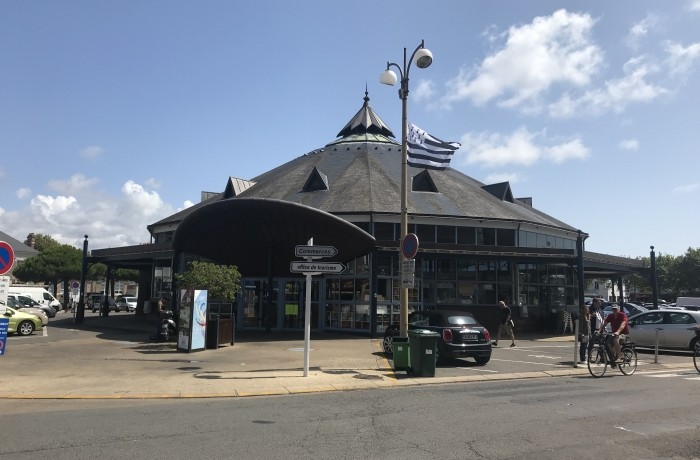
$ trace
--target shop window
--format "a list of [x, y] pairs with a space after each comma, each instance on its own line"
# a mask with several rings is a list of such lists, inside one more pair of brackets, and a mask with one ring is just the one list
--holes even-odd
[[511, 229], [497, 229], [497, 242], [499, 246], [516, 246], [515, 237], [515, 230]]
[[436, 271], [435, 263], [435, 259], [429, 258], [419, 258], [420, 266], [420, 273], [422, 273], [423, 278], [434, 279]]
[[431, 225], [418, 224], [416, 227], [416, 234], [418, 237], [419, 242], [430, 243], [434, 243], [436, 238], [435, 233], [435, 225]]
[[476, 244], [476, 229], [473, 227], [457, 227], [457, 240], [458, 244], [463, 244], [472, 245]]
[[483, 260], [479, 262], [479, 267], [478, 278], [480, 282], [489, 281], [497, 281], [497, 269], [496, 262], [492, 261], [483, 261]]
[[376, 240], [381, 241], [398, 241], [400, 237], [399, 234], [398, 229], [396, 224], [392, 223], [374, 222], [374, 235]]
[[477, 296], [477, 286], [475, 282], [471, 281], [461, 281], [461, 279], [458, 283], [458, 303], [464, 305], [470, 304], [477, 303], [476, 294]]
[[497, 278], [499, 282], [511, 282], [513, 281], [512, 277], [512, 273], [510, 269], [510, 265], [509, 261], [505, 260], [500, 260], [496, 262], [497, 272]]
[[377, 301], [382, 302], [380, 301], [385, 301], [390, 300], [391, 286], [392, 279], [387, 279], [379, 278], [377, 281]]
[[437, 259], [437, 275], [438, 279], [443, 279], [454, 280], [456, 277], [456, 259]]
[[392, 276], [392, 256], [386, 253], [381, 253], [376, 255], [377, 259], [378, 273], [381, 276]]
[[484, 283], [478, 285], [478, 300], [479, 304], [489, 305], [493, 304], [493, 305], [497, 304], [497, 294], [496, 285], [493, 283]]
[[456, 282], [450, 282], [442, 281], [437, 283], [436, 294], [437, 300], [437, 304], [456, 304]]
[[491, 245], [491, 246], [496, 244], [496, 232], [494, 228], [487, 228], [479, 227], [477, 230], [477, 244], [482, 245]]
[[368, 233], [371, 234], [370, 227], [370, 223], [368, 222], [352, 222], [354, 225]]
[[437, 238], [436, 242], [438, 243], [455, 244], [456, 232], [454, 226], [448, 226], [438, 225], [436, 229], [437, 231]]
[[424, 304], [429, 303], [435, 303], [435, 281], [429, 280], [424, 280], [422, 283], [422, 300]]
[[470, 280], [477, 280], [477, 267], [475, 259], [469, 259], [461, 258], [457, 260], [457, 274], [459, 279]]

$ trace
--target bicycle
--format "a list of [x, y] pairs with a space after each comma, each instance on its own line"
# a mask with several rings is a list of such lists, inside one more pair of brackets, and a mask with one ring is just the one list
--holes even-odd
[[[598, 378], [602, 377], [605, 373], [609, 362], [612, 368], [615, 363], [624, 375], [631, 375], [637, 370], [637, 355], [634, 342], [628, 339], [624, 340], [621, 345], [621, 358], [616, 364], [614, 361], [612, 351], [608, 346], [608, 341], [609, 333], [605, 333], [601, 334], [596, 332], [591, 339], [594, 343], [588, 353], [588, 367], [589, 371], [593, 377]], [[697, 362], [700, 366], [700, 355]]]

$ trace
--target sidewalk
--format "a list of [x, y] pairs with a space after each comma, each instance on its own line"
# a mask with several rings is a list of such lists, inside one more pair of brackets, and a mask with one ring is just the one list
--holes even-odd
[[[402, 386], [579, 375], [588, 375], [586, 367], [553, 369], [544, 367], [517, 373], [486, 373], [479, 375], [442, 376], [439, 368], [435, 377], [411, 378], [403, 372], [395, 373], [381, 349], [381, 340], [334, 333], [312, 334], [309, 375], [304, 378], [304, 348], [303, 331], [266, 333], [260, 331], [237, 333], [235, 345], [191, 353], [177, 352], [175, 343], [158, 343], [147, 339], [156, 330], [156, 318], [138, 317], [132, 314], [113, 314], [106, 318], [87, 317], [83, 325], [75, 325], [67, 313], [60, 313], [49, 325], [49, 337], [21, 337], [8, 343], [7, 355], [0, 357], [0, 399], [94, 399], [207, 398], [282, 395], [316, 392], [387, 388]], [[531, 336], [519, 337], [519, 346], [541, 342], [573, 342], [573, 336]], [[679, 366], [688, 367], [687, 360], [679, 359]], [[656, 367], [673, 369], [673, 363]]]

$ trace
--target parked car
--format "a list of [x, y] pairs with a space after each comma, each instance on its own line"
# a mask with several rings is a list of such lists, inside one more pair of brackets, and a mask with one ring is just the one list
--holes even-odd
[[135, 311], [137, 303], [137, 298], [129, 296], [117, 296], [116, 301], [117, 305], [122, 309], [131, 312]]
[[[94, 294], [89, 297], [88, 301], [88, 305], [93, 313], [98, 311], [102, 306], [104, 302], [105, 296], [101, 294]], [[113, 297], [107, 296], [110, 311], [120, 312], [122, 309], [116, 302]]]
[[[622, 311], [626, 314], [628, 318], [634, 315], [648, 311], [650, 311], [644, 307], [629, 303], [624, 303]], [[618, 305], [616, 304], [610, 304], [603, 309], [601, 313], [603, 318], [604, 319], [608, 314], [612, 313], [612, 305]]]
[[31, 334], [35, 331], [42, 330], [43, 326], [41, 320], [34, 315], [16, 310], [6, 305], [6, 313], [3, 315], [9, 319], [8, 329], [8, 333], [14, 333], [25, 336]]
[[32, 314], [38, 317], [41, 321], [43, 326], [47, 326], [49, 319], [45, 312], [41, 309], [36, 307], [28, 307], [16, 300], [15, 300], [13, 296], [8, 296], [6, 305], [22, 312]]
[[687, 310], [663, 309], [658, 309], [632, 316], [628, 321], [631, 339], [640, 347], [655, 347], [657, 328], [659, 335], [659, 348], [673, 348], [694, 350], [695, 345], [700, 338], [694, 333], [694, 328], [700, 325], [700, 312]]
[[[433, 331], [440, 335], [437, 341], [436, 360], [442, 362], [456, 357], [463, 358], [474, 358], [477, 364], [484, 365], [490, 360], [492, 351], [492, 343], [489, 331], [476, 320], [472, 314], [458, 311], [434, 310], [413, 311], [409, 314], [408, 323], [409, 330], [416, 329]], [[399, 326], [395, 324], [386, 328], [383, 343], [384, 352], [390, 355], [393, 353], [393, 338], [399, 336]]]
[[27, 307], [32, 307], [39, 308], [50, 318], [55, 317], [57, 312], [53, 307], [48, 304], [41, 304], [37, 302], [29, 296], [24, 295], [20, 294], [9, 294], [7, 299], [13, 298], [19, 303]]

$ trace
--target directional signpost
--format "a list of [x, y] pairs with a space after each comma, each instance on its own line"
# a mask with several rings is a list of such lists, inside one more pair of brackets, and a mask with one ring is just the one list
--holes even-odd
[[338, 252], [334, 246], [314, 246], [312, 237], [306, 245], [297, 245], [295, 248], [295, 256], [300, 257], [306, 257], [306, 261], [294, 261], [290, 263], [290, 271], [293, 273], [303, 273], [306, 277], [305, 316], [305, 334], [304, 357], [304, 377], [308, 377], [309, 369], [310, 333], [311, 303], [311, 293], [312, 275], [316, 275], [324, 273], [340, 273], [345, 270], [345, 266], [341, 263], [337, 262], [316, 262], [315, 259], [335, 256]]

